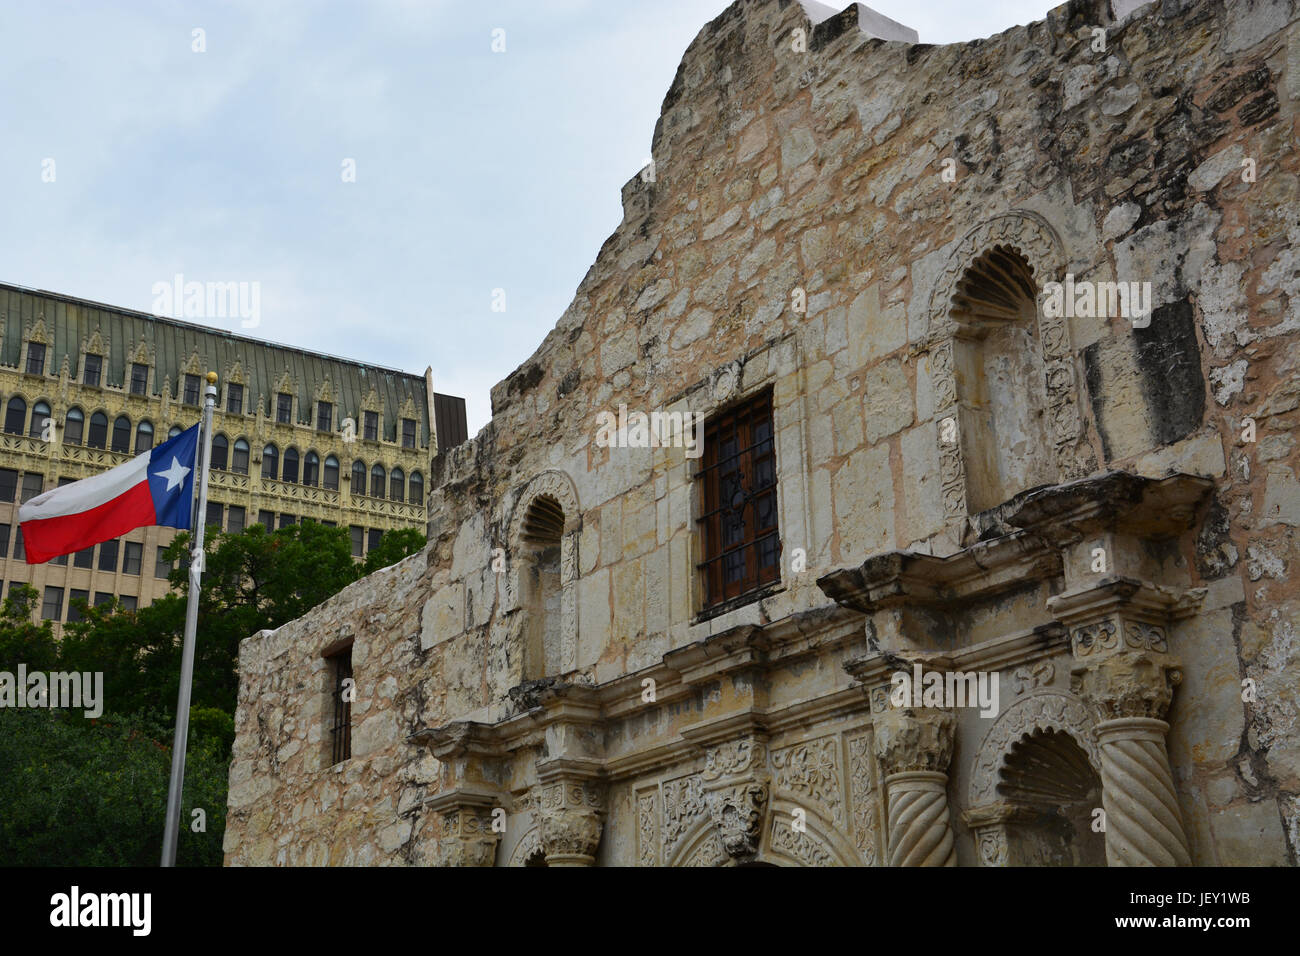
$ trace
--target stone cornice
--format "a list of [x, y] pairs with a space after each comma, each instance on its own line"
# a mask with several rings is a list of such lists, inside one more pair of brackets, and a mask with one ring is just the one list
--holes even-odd
[[1183, 532], [1191, 526], [1201, 502], [1214, 486], [1210, 479], [1181, 473], [1160, 479], [1146, 478], [1125, 472], [1113, 471], [1108, 473], [1041, 489], [1027, 495], [1021, 505], [1007, 517], [1011, 524], [1030, 531], [1059, 546], [1099, 530], [1115, 530], [1145, 538], [1164, 538]]

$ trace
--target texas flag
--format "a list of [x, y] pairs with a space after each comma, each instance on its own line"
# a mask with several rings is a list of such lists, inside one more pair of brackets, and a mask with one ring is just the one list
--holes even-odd
[[106, 472], [47, 491], [20, 505], [19, 516], [27, 564], [38, 564], [112, 539], [139, 527], [155, 525], [184, 529], [191, 527], [199, 428], [198, 424], [143, 454]]

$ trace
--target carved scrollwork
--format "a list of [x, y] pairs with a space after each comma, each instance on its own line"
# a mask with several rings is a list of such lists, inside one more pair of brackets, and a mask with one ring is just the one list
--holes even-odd
[[1071, 635], [1072, 647], [1076, 658], [1084, 658], [1115, 650], [1119, 645], [1119, 623], [1112, 619], [1095, 622], [1075, 628]]
[[702, 777], [706, 783], [726, 777], [743, 774], [763, 766], [766, 758], [766, 748], [764, 743], [752, 737], [743, 737], [735, 740], [725, 741], [707, 749]]
[[732, 857], [742, 859], [752, 857], [757, 851], [769, 795], [767, 784], [758, 782], [747, 782], [707, 790], [705, 797], [710, 815], [717, 829], [724, 851]]
[[837, 740], [829, 737], [772, 751], [771, 759], [774, 782], [780, 788], [819, 804], [830, 812], [834, 820], [842, 824], [843, 818]]
[[680, 842], [699, 820], [708, 813], [705, 803], [700, 778], [696, 774], [666, 782], [663, 786], [664, 806], [663, 836], [662, 843], [664, 861], [672, 860]]
[[981, 865], [995, 867], [1004, 867], [1008, 864], [1009, 852], [1006, 829], [1002, 826], [993, 826], [980, 829], [978, 833], [977, 843]]
[[852, 805], [853, 839], [864, 864], [868, 866], [877, 866], [877, 833], [876, 829], [877, 809], [875, 790], [873, 759], [869, 734], [863, 733], [848, 739], [850, 775], [850, 798]]
[[638, 795], [637, 808], [638, 861], [641, 866], [654, 866], [658, 864], [659, 834], [660, 830], [658, 816], [658, 795], [656, 789]]
[[1123, 625], [1124, 638], [1127, 645], [1132, 648], [1141, 649], [1147, 649], [1162, 653], [1168, 651], [1168, 645], [1165, 629], [1159, 626], [1140, 621], [1126, 620]]

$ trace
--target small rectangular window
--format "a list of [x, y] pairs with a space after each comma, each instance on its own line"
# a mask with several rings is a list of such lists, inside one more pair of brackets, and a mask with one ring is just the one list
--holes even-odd
[[140, 363], [133, 363], [131, 369], [130, 393], [133, 395], [145, 395], [148, 381], [148, 366]]
[[137, 609], [138, 603], [137, 596], [131, 595], [119, 595], [119, 600], [124, 610], [133, 611]]
[[192, 374], [184, 374], [183, 404], [196, 407], [199, 403], [201, 383], [200, 376]]
[[167, 548], [164, 546], [157, 546], [156, 553], [154, 576], [160, 579], [167, 579], [173, 567], [172, 562], [165, 557]]
[[26, 370], [28, 374], [40, 375], [44, 373], [46, 350], [46, 345], [38, 343], [29, 343], [28, 348], [28, 358]]
[[98, 565], [99, 571], [115, 572], [117, 568], [119, 542], [116, 538], [100, 543], [100, 551]]
[[366, 411], [364, 414], [364, 426], [363, 437], [365, 440], [378, 441], [378, 413], [373, 411]]
[[89, 569], [93, 568], [94, 547], [92, 546], [75, 553], [73, 559], [73, 568]]
[[293, 514], [283, 513], [280, 516], [279, 528], [283, 529], [294, 525], [297, 519]]
[[368, 551], [377, 548], [383, 535], [383, 529], [375, 528], [371, 528], [368, 534]]
[[23, 485], [22, 490], [21, 503], [25, 503], [43, 492], [43, 487], [44, 477], [41, 473], [26, 472], [23, 476]]
[[61, 620], [63, 608], [64, 589], [60, 587], [45, 586], [42, 607], [42, 619], [47, 620]]
[[320, 432], [328, 432], [332, 431], [333, 410], [331, 403], [318, 402], [317, 429]]
[[351, 702], [353, 694], [351, 645], [326, 659], [330, 665], [332, 706], [328, 712], [331, 718], [330, 728], [331, 766], [350, 758], [351, 730], [350, 722]]
[[141, 542], [125, 542], [123, 569], [124, 574], [139, 575], [141, 571], [143, 546]]
[[49, 561], [51, 565], [67, 567], [68, 561], [68, 556], [65, 554], [56, 556]]
[[227, 412], [233, 414], [242, 414], [243, 408], [243, 385], [237, 384], [229, 384], [227, 387]]
[[276, 419], [277, 423], [291, 423], [292, 405], [292, 395], [285, 393], [278, 393], [277, 398]]
[[205, 523], [208, 525], [215, 525], [219, 530], [223, 527], [224, 505], [218, 502], [208, 502], [207, 506]]
[[402, 448], [413, 449], [416, 447], [416, 422], [412, 419], [404, 418], [402, 421]]
[[697, 522], [702, 532], [703, 561], [698, 565], [704, 579], [705, 610], [759, 590], [779, 580], [780, 542], [777, 515], [776, 477], [771, 394], [769, 390], [751, 400], [714, 417], [705, 425], [704, 454], [696, 478], [700, 481], [703, 513]]
[[8, 558], [9, 544], [11, 526], [7, 524], [0, 524], [0, 559]]
[[13, 558], [16, 560], [25, 560], [25, 553], [22, 529], [19, 524], [16, 531]]
[[365, 534], [365, 529], [360, 526], [350, 526], [352, 556], [361, 558], [364, 554]]
[[113, 595], [111, 593], [103, 592], [96, 592], [93, 603], [95, 607], [101, 607], [112, 603], [114, 599]]
[[267, 510], [259, 510], [258, 515], [258, 523], [262, 525], [268, 532], [274, 530], [275, 524], [275, 517], [274, 512]]
[[88, 603], [89, 593], [87, 590], [75, 589], [70, 590], [67, 620], [71, 622], [82, 620], [84, 615], [84, 610], [81, 604]]
[[242, 532], [245, 527], [245, 522], [246, 512], [244, 506], [235, 506], [233, 505], [228, 507], [227, 530], [229, 534], [236, 534]]
[[102, 364], [102, 357], [98, 355], [86, 355], [84, 359], [84, 384], [91, 386], [98, 386], [100, 383]]
[[16, 470], [8, 469], [0, 469], [0, 501], [7, 502], [13, 502], [17, 491], [18, 473]]

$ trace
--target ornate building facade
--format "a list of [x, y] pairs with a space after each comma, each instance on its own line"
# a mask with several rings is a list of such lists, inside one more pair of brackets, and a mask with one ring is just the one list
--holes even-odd
[[219, 375], [207, 522], [233, 532], [257, 521], [273, 529], [308, 519], [351, 528], [354, 555], [360, 557], [389, 529], [426, 527], [424, 502], [429, 459], [438, 442], [431, 379], [269, 343], [197, 325], [9, 285], [0, 285], [0, 398], [5, 414], [0, 440], [0, 577], [8, 589], [20, 583], [33, 585], [41, 597], [40, 615], [57, 624], [77, 616], [76, 597], [95, 605], [116, 599], [129, 608], [146, 605], [168, 590], [169, 564], [160, 556], [175, 534], [171, 528], [143, 528], [70, 557], [35, 566], [25, 564], [17, 515], [19, 505], [42, 491], [113, 468], [201, 419], [203, 374], [212, 369]]
[[[838, 15], [788, 0], [739, 0], [697, 35], [666, 97], [653, 140], [653, 168], [624, 187], [624, 218], [535, 355], [493, 390], [493, 422], [434, 464], [426, 551], [348, 588], [300, 620], [244, 641], [225, 846], [228, 864], [601, 865], [1295, 865], [1300, 848], [1300, 543], [1300, 348], [1299, 26], [1289, 0], [1145, 4], [1076, 1], [990, 39], [935, 48], [855, 3]], [[355, 679], [355, 699], [340, 703], [342, 674]]]

